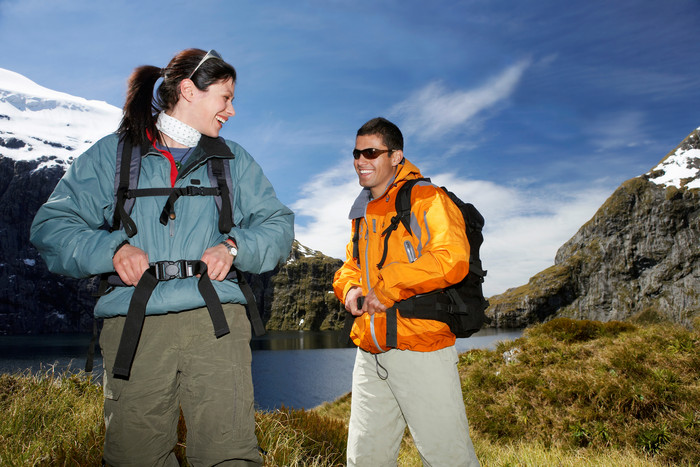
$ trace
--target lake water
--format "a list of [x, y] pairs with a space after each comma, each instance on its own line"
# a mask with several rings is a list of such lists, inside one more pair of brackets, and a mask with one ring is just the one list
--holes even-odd
[[[342, 346], [339, 342], [339, 332], [301, 332], [270, 332], [264, 336], [252, 339], [253, 361], [252, 366], [256, 403], [260, 409], [271, 410], [282, 406], [308, 409], [338, 398], [351, 390], [351, 380], [356, 348]], [[79, 370], [84, 368], [88, 346], [91, 336], [87, 334], [16, 336], [0, 336], [0, 373], [14, 373], [28, 370], [35, 372], [50, 369], [61, 372], [67, 369]], [[493, 349], [499, 341], [516, 339], [522, 335], [522, 330], [483, 329], [469, 338], [457, 339], [456, 346], [460, 353], [474, 348]], [[94, 374], [98, 379], [102, 372], [102, 360], [98, 349], [95, 358]]]

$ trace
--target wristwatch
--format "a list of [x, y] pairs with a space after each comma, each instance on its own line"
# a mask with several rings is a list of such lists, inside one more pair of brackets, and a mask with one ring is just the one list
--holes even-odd
[[222, 243], [228, 250], [232, 257], [234, 258], [238, 255], [238, 250], [235, 242], [233, 238], [229, 237], [224, 241]]

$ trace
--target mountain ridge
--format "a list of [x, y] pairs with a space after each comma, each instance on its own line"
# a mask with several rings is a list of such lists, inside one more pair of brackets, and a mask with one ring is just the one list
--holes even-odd
[[589, 221], [557, 251], [554, 265], [535, 275], [525, 284], [490, 298], [491, 305], [487, 311], [498, 327], [517, 327], [561, 317], [606, 321], [632, 319], [666, 320], [689, 326], [700, 310], [700, 127], [692, 132], [647, 173], [624, 182], [603, 204]]

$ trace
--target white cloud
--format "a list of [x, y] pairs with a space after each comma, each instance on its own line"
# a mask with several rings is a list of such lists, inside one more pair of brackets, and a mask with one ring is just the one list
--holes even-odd
[[[493, 295], [526, 283], [530, 277], [553, 264], [557, 249], [574, 234], [595, 212], [611, 192], [606, 188], [586, 188], [576, 191], [569, 186], [552, 186], [530, 189], [499, 185], [493, 182], [461, 179], [452, 174], [439, 174], [430, 178], [438, 185], [445, 185], [464, 200], [473, 203], [486, 219], [485, 238], [481, 253], [485, 268], [489, 271], [484, 287], [486, 295]], [[360, 188], [352, 171], [337, 168], [314, 177], [293, 207], [297, 215], [296, 237], [302, 244], [337, 258], [345, 259], [345, 247], [351, 237], [350, 224], [347, 217], [350, 207]]]
[[645, 146], [652, 143], [647, 135], [645, 129], [645, 114], [641, 112], [628, 111], [626, 112], [619, 112], [602, 115], [584, 127], [584, 133], [588, 135], [593, 145], [600, 151], [605, 151], [613, 149], [630, 148], [634, 147]]
[[439, 82], [430, 83], [390, 109], [390, 114], [402, 120], [402, 131], [406, 134], [414, 134], [419, 139], [428, 139], [440, 137], [465, 124], [482, 112], [492, 107], [506, 99], [512, 94], [526, 69], [530, 66], [530, 60], [523, 60], [511, 66], [479, 88], [471, 90], [461, 90], [450, 92]]
[[303, 245], [333, 257], [345, 259], [345, 246], [350, 238], [350, 231], [348, 215], [351, 206], [355, 198], [360, 192], [360, 188], [353, 170], [340, 163], [339, 166], [314, 177], [305, 185], [300, 197], [291, 207], [296, 214], [295, 236]]

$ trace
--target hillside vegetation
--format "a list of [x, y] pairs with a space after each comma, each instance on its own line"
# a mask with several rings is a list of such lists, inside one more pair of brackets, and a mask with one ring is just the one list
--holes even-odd
[[[484, 466], [549, 465], [651, 466], [700, 464], [700, 320], [696, 320], [694, 330], [670, 324], [639, 324], [558, 319], [527, 329], [521, 339], [500, 343], [495, 350], [473, 350], [461, 355], [459, 365], [466, 407], [477, 455]], [[81, 375], [47, 373], [39, 375], [1, 375], [0, 385], [0, 465], [100, 465], [103, 430], [101, 389]], [[265, 450], [265, 466], [331, 466], [344, 464], [346, 433], [350, 394], [312, 410], [284, 409], [256, 414], [260, 447]], [[399, 458], [401, 466], [421, 466], [418, 454], [407, 435]], [[180, 428], [179, 458], [183, 458], [186, 447], [186, 428]]]

